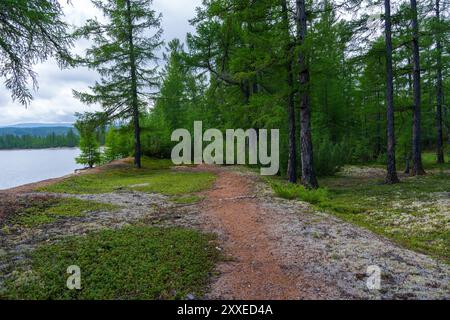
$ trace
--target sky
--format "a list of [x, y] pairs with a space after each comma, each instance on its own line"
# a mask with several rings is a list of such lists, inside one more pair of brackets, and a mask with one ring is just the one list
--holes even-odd
[[[53, 59], [37, 65], [34, 70], [38, 73], [38, 80], [39, 86], [38, 91], [34, 92], [34, 99], [28, 107], [12, 101], [9, 91], [5, 89], [4, 79], [0, 79], [0, 126], [4, 126], [21, 123], [74, 123], [74, 112], [95, 111], [96, 107], [84, 105], [72, 97], [72, 90], [84, 91], [98, 79], [97, 73], [83, 68], [60, 70]], [[184, 41], [187, 32], [193, 32], [193, 28], [189, 24], [188, 20], [195, 16], [195, 8], [201, 4], [202, 0], [153, 0], [153, 6], [156, 11], [163, 13], [162, 26], [164, 30], [163, 39], [167, 42], [175, 38], [179, 38]], [[72, 5], [67, 5], [66, 0], [60, 0], [64, 7], [66, 21], [73, 25], [80, 26], [88, 19], [96, 16], [101, 17], [101, 13], [95, 9], [89, 0], [72, 0]], [[81, 53], [90, 45], [85, 39], [76, 43], [74, 52]]]

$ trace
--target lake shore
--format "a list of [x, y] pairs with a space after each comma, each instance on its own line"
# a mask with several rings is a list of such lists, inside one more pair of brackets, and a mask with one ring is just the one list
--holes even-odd
[[0, 195], [5, 194], [29, 193], [34, 191], [39, 188], [43, 188], [62, 181], [71, 177], [80, 175], [89, 174], [93, 174], [101, 172], [102, 170], [109, 169], [116, 167], [121, 166], [128, 162], [133, 160], [130, 158], [123, 158], [125, 159], [116, 160], [107, 164], [100, 166], [92, 168], [87, 168], [77, 169], [72, 173], [59, 177], [33, 182], [6, 189], [0, 190]]
[[83, 167], [76, 163], [76, 159], [80, 154], [79, 148], [53, 148], [51, 149], [32, 149], [10, 150], [0, 150], [0, 166], [2, 169], [2, 174], [0, 177], [0, 190], [6, 190], [30, 184], [62, 177], [74, 173], [74, 171]]

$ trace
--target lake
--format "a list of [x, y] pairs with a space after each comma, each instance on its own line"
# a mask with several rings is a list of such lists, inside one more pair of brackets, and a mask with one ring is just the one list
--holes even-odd
[[18, 150], [0, 150], [0, 190], [14, 187], [26, 184], [63, 176], [72, 173], [77, 169], [83, 168], [82, 165], [76, 164], [75, 159], [80, 153], [79, 148], [63, 148], [61, 149]]

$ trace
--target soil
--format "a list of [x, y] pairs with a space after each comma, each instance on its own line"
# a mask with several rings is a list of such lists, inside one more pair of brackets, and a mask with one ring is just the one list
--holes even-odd
[[208, 227], [221, 234], [225, 252], [232, 260], [219, 265], [220, 276], [212, 286], [209, 298], [214, 299], [237, 299], [264, 300], [268, 299], [281, 300], [304, 299], [316, 299], [338, 293], [333, 288], [312, 277], [306, 277], [301, 271], [295, 274], [286, 272], [283, 268], [282, 258], [277, 249], [278, 242], [270, 235], [270, 226], [271, 222], [266, 219], [267, 213], [258, 203], [259, 201], [252, 191], [254, 182], [248, 177], [225, 171], [219, 172], [215, 188], [207, 193], [202, 212]]

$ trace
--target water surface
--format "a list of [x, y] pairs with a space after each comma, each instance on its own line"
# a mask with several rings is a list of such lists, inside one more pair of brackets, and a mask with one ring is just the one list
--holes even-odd
[[0, 150], [0, 190], [14, 187], [43, 180], [60, 177], [74, 172], [75, 169], [83, 168], [82, 165], [76, 164], [75, 159], [80, 153], [79, 148], [65, 148], [61, 149], [50, 149], [28, 150]]

